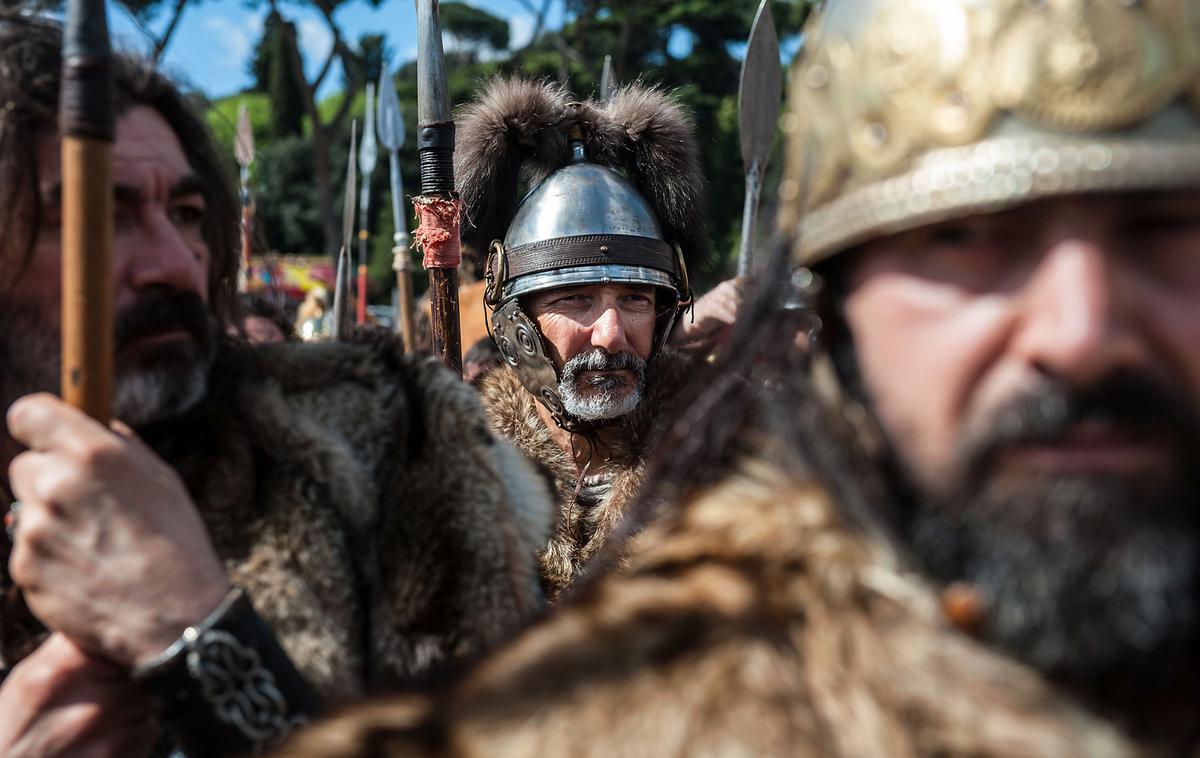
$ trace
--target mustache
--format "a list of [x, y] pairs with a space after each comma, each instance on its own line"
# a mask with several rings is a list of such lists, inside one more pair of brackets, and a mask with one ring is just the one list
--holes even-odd
[[186, 331], [200, 346], [207, 346], [215, 340], [215, 323], [203, 300], [195, 292], [161, 289], [142, 293], [133, 304], [116, 315], [115, 324], [115, 346], [118, 351], [137, 339], [178, 331]]
[[976, 426], [977, 431], [967, 437], [962, 457], [971, 473], [982, 473], [1001, 452], [1016, 446], [1053, 443], [1062, 440], [1072, 428], [1084, 423], [1100, 424], [1136, 435], [1155, 435], [1173, 440], [1187, 450], [1200, 443], [1200, 418], [1194, 405], [1185, 395], [1165, 383], [1141, 373], [1123, 372], [1111, 375], [1097, 384], [1084, 388], [1075, 387], [1061, 381], [1047, 380], [1035, 388], [1009, 400], [992, 413], [985, 423]]
[[566, 362], [563, 369], [563, 380], [568, 381], [575, 381], [581, 373], [589, 371], [612, 371], [627, 370], [633, 372], [637, 376], [641, 376], [645, 370], [646, 362], [636, 355], [625, 351], [614, 354], [610, 354], [602, 349], [598, 348], [578, 355]]

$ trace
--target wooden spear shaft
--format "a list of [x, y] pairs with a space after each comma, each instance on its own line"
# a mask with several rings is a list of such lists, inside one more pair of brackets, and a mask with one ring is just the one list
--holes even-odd
[[115, 134], [111, 58], [104, 0], [69, 0], [65, 27], [60, 101], [63, 227], [62, 231], [62, 394], [65, 400], [105, 424], [110, 418], [113, 381], [113, 331], [111, 265], [113, 229], [112, 212], [111, 147]]
[[[453, 157], [455, 133], [452, 119], [440, 25], [438, 0], [417, 0], [418, 32], [418, 118], [421, 188], [423, 197], [445, 200], [455, 199]], [[461, 377], [462, 363], [457, 268], [429, 267], [433, 351], [436, 357]]]

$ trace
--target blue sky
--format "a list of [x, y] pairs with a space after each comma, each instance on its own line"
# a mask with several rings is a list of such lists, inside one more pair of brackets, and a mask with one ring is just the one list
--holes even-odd
[[[249, 9], [244, 0], [191, 0], [168, 48], [163, 63], [166, 71], [215, 98], [239, 91], [252, 84], [247, 68], [254, 48], [261, 35], [266, 9]], [[389, 47], [396, 52], [392, 65], [414, 58], [416, 47], [416, 28], [413, 0], [384, 0], [377, 9], [364, 2], [348, 2], [334, 16], [351, 42], [364, 33], [386, 33]], [[320, 67], [331, 46], [331, 37], [324, 22], [315, 11], [304, 11], [300, 5], [286, 5], [284, 12], [297, 22], [307, 66], [313, 71]], [[513, 46], [520, 46], [531, 38], [535, 19], [515, 0], [466, 0], [471, 4], [508, 19]], [[126, 48], [144, 50], [148, 48], [147, 38], [118, 4], [110, 5], [110, 21], [116, 43]], [[155, 31], [166, 25], [167, 18], [159, 18], [149, 24]], [[332, 85], [340, 84], [341, 78], [336, 72], [328, 78]], [[549, 19], [553, 27], [562, 22], [558, 17]]]

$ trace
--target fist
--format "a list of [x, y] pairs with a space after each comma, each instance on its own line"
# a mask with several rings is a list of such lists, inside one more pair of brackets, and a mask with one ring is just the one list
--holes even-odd
[[45, 756], [132, 757], [149, 755], [156, 738], [149, 701], [120, 668], [111, 663], [90, 657], [61, 634], [52, 634], [39, 648], [14, 668], [0, 690], [0, 754], [9, 758], [29, 758]]
[[15, 458], [9, 468], [10, 485], [21, 504], [9, 566], [13, 581], [23, 589], [30, 609], [48, 628], [62, 633], [85, 651], [131, 667], [150, 659], [173, 643], [188, 626], [199, 622], [218, 606], [230, 586], [197, 511], [178, 475], [119, 421], [108, 429], [51, 395], [35, 395], [20, 399], [8, 410], [8, 426], [11, 436], [29, 449]]
[[744, 298], [745, 279], [736, 278], [723, 282], [697, 300], [691, 314], [682, 314], [670, 338], [670, 343], [682, 346], [703, 342], [710, 349], [723, 346], [728, 340]]

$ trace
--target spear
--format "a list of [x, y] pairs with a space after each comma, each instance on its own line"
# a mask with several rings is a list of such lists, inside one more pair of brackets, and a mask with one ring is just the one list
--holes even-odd
[[462, 367], [457, 272], [461, 257], [459, 222], [461, 209], [455, 190], [453, 160], [455, 128], [451, 113], [440, 24], [438, 0], [417, 0], [418, 35], [418, 148], [421, 176], [421, 195], [414, 199], [414, 207], [421, 222], [415, 236], [423, 254], [423, 265], [429, 271], [434, 355], [461, 377]]
[[398, 293], [397, 325], [407, 351], [415, 352], [415, 333], [410, 252], [406, 218], [402, 209], [404, 194], [399, 152], [406, 140], [404, 121], [394, 86], [386, 70], [381, 73], [379, 88], [380, 95], [378, 103], [378, 131], [380, 144], [388, 152], [390, 173], [392, 211], [394, 223], [393, 269], [396, 273]]
[[333, 340], [337, 341], [346, 340], [350, 331], [349, 303], [350, 275], [350, 259], [354, 228], [355, 193], [357, 180], [356, 173], [357, 131], [357, 120], [352, 122], [352, 132], [347, 164], [347, 172], [344, 193], [343, 224], [342, 244], [337, 260], [332, 325]]
[[753, 25], [741, 73], [739, 96], [739, 122], [746, 181], [746, 188], [738, 276], [749, 276], [753, 270], [753, 253], [757, 240], [759, 204], [763, 180], [769, 160], [782, 105], [783, 72], [776, 29], [768, 0], [762, 0]]
[[242, 255], [238, 281], [239, 291], [245, 292], [247, 288], [252, 250], [254, 204], [249, 185], [250, 175], [250, 167], [254, 160], [255, 149], [253, 131], [246, 106], [243, 102], [239, 107], [237, 130], [235, 141], [235, 157], [239, 167], [239, 171], [242, 211]]
[[600, 98], [602, 103], [608, 103], [612, 98], [617, 88], [617, 83], [611, 55], [606, 55], [604, 61], [600, 86]]
[[374, 83], [367, 83], [366, 88], [365, 121], [363, 139], [358, 158], [362, 181], [359, 208], [359, 235], [358, 295], [356, 320], [359, 325], [366, 324], [368, 247], [367, 249], [371, 178], [376, 165], [377, 153], [375, 130], [375, 108], [374, 103], [375, 87]]
[[105, 0], [68, 0], [63, 42], [60, 113], [62, 184], [62, 398], [104, 424], [109, 420], [112, 394], [113, 342], [112, 284], [110, 278], [113, 232], [113, 202], [111, 150], [115, 136], [114, 93]]

